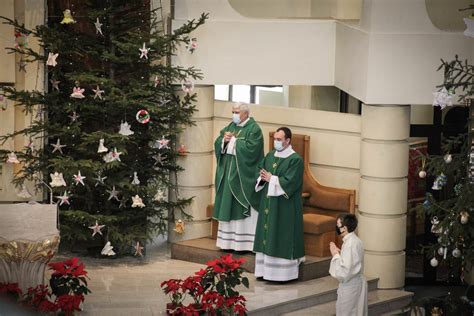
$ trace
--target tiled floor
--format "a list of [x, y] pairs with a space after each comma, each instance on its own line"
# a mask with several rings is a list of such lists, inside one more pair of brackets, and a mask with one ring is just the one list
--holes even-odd
[[[81, 258], [85, 264], [90, 279], [88, 283], [92, 293], [87, 296], [83, 308], [83, 315], [165, 315], [165, 307], [169, 299], [161, 292], [160, 282], [173, 278], [183, 278], [199, 270], [204, 265], [182, 261], [170, 259], [169, 245], [162, 242], [159, 246], [149, 249], [146, 258], [129, 257], [113, 259], [98, 259], [87, 257]], [[250, 281], [250, 289], [240, 288], [241, 293], [246, 296], [248, 309], [252, 310], [279, 302], [283, 302], [307, 295], [309, 289], [316, 287], [321, 290], [337, 286], [332, 278], [313, 280], [309, 283], [293, 282], [285, 284], [278, 284], [256, 281], [252, 274], [247, 274]], [[69, 254], [61, 254], [57, 259], [67, 258]]]

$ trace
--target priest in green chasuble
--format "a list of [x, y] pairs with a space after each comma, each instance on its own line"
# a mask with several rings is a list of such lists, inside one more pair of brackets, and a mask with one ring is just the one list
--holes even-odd
[[274, 135], [274, 150], [270, 151], [259, 165], [259, 175], [254, 191], [261, 191], [257, 226], [254, 245], [254, 252], [256, 252], [256, 260], [255, 275], [269, 281], [288, 281], [298, 278], [299, 264], [305, 260], [304, 248], [302, 202], [301, 198], [303, 183], [304, 164], [302, 157], [293, 150], [291, 144], [291, 129], [281, 126]]
[[254, 240], [256, 224], [258, 216], [257, 212], [259, 200], [254, 191], [256, 167], [259, 161], [263, 159], [263, 136], [260, 128], [253, 118], [249, 116], [249, 106], [245, 104], [237, 104], [232, 109], [232, 122], [221, 131], [214, 144], [215, 153], [217, 162], [215, 180], [216, 193], [213, 214], [213, 218], [219, 221], [216, 246], [222, 249], [242, 251], [252, 251]]

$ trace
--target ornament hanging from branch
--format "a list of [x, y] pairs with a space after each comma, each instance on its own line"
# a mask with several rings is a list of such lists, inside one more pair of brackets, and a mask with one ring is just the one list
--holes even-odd
[[6, 155], [8, 156], [8, 157], [6, 161], [8, 163], [17, 164], [21, 163], [20, 162], [17, 157], [15, 153], [15, 151], [14, 153], [13, 151]]
[[99, 184], [101, 185], [105, 185], [104, 181], [107, 179], [107, 176], [103, 177], [102, 178], [101, 173], [99, 170], [97, 177], [95, 178], [96, 180], [95, 186], [96, 188]]
[[56, 143], [54, 144], [50, 144], [53, 148], [52, 153], [56, 153], [54, 152], [59, 151], [62, 155], [63, 153], [62, 148], [66, 147], [66, 145], [61, 145], [60, 143], [60, 139], [58, 138]]
[[467, 224], [469, 220], [470, 215], [467, 211], [464, 211], [460, 212], [460, 223], [463, 224]]
[[154, 82], [154, 86], [155, 88], [159, 85], [160, 85], [161, 82], [158, 76], [155, 76]]
[[138, 207], [142, 208], [146, 206], [145, 205], [142, 200], [138, 195], [134, 195], [136, 196], [132, 197], [132, 208], [136, 208]]
[[66, 186], [66, 183], [63, 177], [63, 174], [61, 173], [55, 172], [51, 174], [50, 173], [51, 181], [50, 183], [49, 183], [51, 187], [57, 187]]
[[146, 44], [144, 41], [142, 48], [139, 48], [140, 54], [140, 59], [144, 58], [147, 59], [148, 59], [148, 54], [151, 49], [150, 48], [146, 48]]
[[0, 95], [0, 99], [1, 107], [2, 111], [6, 111], [8, 107], [8, 102], [6, 97], [2, 95]]
[[129, 136], [134, 134], [135, 133], [131, 130], [131, 126], [125, 121], [120, 124], [120, 129], [118, 133], [124, 136]]
[[191, 54], [196, 50], [198, 45], [197, 43], [197, 39], [195, 38], [190, 38], [186, 46], [186, 48]]
[[453, 100], [454, 94], [449, 91], [448, 91], [444, 86], [441, 91], [435, 92], [433, 93], [434, 97], [433, 106], [438, 106], [442, 109], [443, 109], [448, 106], [452, 106], [453, 104]]
[[92, 89], [94, 93], [94, 101], [97, 97], [98, 98], [101, 100], [103, 100], [102, 94], [106, 93], [105, 92], [105, 91], [100, 89], [99, 84], [98, 86], [97, 84], [96, 89]]
[[104, 141], [105, 141], [102, 137], [99, 141], [99, 146], [97, 152], [98, 153], [108, 152], [108, 148], [104, 146]]
[[56, 60], [59, 55], [59, 53], [54, 54], [50, 52], [49, 51], [48, 56], [47, 63], [45, 63], [49, 66], [55, 67], [57, 65], [57, 61]]
[[95, 21], [94, 25], [96, 29], [96, 34], [99, 34], [103, 36], [102, 30], [101, 28], [103, 24], [101, 23], [100, 22], [98, 17], [97, 16], [96, 23]]
[[425, 178], [426, 176], [425, 166], [426, 162], [426, 158], [424, 157], [422, 157], [421, 160], [421, 169], [418, 174], [420, 178]]
[[165, 198], [165, 192], [163, 190], [159, 189], [156, 194], [155, 193], [153, 200], [154, 198], [154, 201], [160, 202], [164, 200]]
[[184, 92], [189, 93], [193, 91], [194, 89], [194, 82], [193, 82], [189, 80], [186, 80], [182, 82], [182, 89]]
[[113, 162], [116, 161], [121, 161], [120, 156], [120, 155], [124, 154], [122, 152], [118, 152], [116, 148], [114, 148], [114, 150], [106, 154], [103, 158], [103, 160], [107, 163]]
[[27, 64], [23, 58], [21, 56], [21, 58], [18, 64], [19, 68], [19, 72], [23, 72], [22, 71], [26, 73], [27, 72], [26, 70], [26, 66]]
[[18, 197], [24, 199], [30, 199], [32, 196], [27, 187], [23, 182], [21, 189], [17, 194]]
[[70, 114], [69, 117], [71, 120], [71, 122], [74, 122], [78, 120], [79, 116], [80, 115], [76, 115], [78, 114], [74, 111], [71, 116]]
[[134, 256], [138, 256], [143, 257], [143, 253], [142, 253], [144, 249], [145, 248], [140, 245], [140, 241], [139, 243], [138, 240], [134, 246]]
[[84, 98], [86, 97], [82, 94], [84, 93], [85, 89], [81, 89], [80, 87], [75, 87], [74, 86], [73, 91], [70, 96], [70, 97], [80, 99]]
[[87, 177], [81, 175], [80, 169], [77, 174], [78, 175], [73, 175], [73, 180], [74, 180], [76, 185], [80, 184], [79, 183], [83, 185], [84, 187], [85, 185], [83, 180]]
[[450, 154], [446, 154], [443, 159], [444, 159], [444, 161], [448, 164], [452, 162], [452, 155]]
[[58, 91], [59, 93], [59, 85], [60, 81], [52, 79], [50, 79], [50, 82], [52, 86], [52, 89]]
[[72, 16], [71, 11], [68, 9], [66, 9], [63, 13], [64, 16], [61, 22], [59, 23], [64, 24], [71, 24], [76, 23], [76, 22]]
[[168, 143], [169, 145], [170, 140], [164, 138], [164, 136], [162, 136], [162, 139], [158, 141], [159, 144], [158, 149], [169, 149]]
[[109, 256], [113, 256], [117, 254], [113, 251], [113, 245], [112, 247], [110, 241], [109, 240], [103, 248], [101, 252], [102, 255]]
[[89, 226], [88, 228], [92, 230], [92, 237], [94, 237], [97, 233], [101, 235], [102, 235], [102, 234], [101, 230], [107, 225], [99, 225], [97, 220], [96, 219], [95, 225]]
[[116, 190], [115, 185], [113, 185], [113, 187], [111, 191], [107, 190], [107, 191], [109, 194], [108, 201], [111, 201], [109, 200], [114, 199], [119, 202], [120, 201], [118, 197], [118, 194], [121, 192]]
[[436, 215], [434, 216], [431, 221], [432, 226], [431, 228], [431, 232], [434, 234], [440, 234], [442, 233], [442, 229], [443, 228], [439, 227], [440, 222]]
[[141, 109], [136, 114], [136, 119], [139, 123], [144, 124], [148, 123], [150, 120], [150, 116], [147, 110]]
[[140, 183], [140, 179], [139, 181], [138, 177], [136, 170], [133, 174], [133, 179], [131, 183], [131, 184], [135, 185], [139, 185]]
[[175, 222], [175, 228], [173, 230], [179, 234], [183, 234], [185, 231], [185, 223], [180, 219]]
[[59, 202], [60, 204], [58, 205], [62, 206], [64, 204], [70, 205], [70, 203], [69, 198], [70, 198], [67, 191], [64, 191], [63, 195], [58, 196], [54, 196], [60, 200]]

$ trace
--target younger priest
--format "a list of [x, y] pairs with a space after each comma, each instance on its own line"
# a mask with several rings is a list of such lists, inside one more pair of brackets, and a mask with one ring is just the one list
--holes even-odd
[[280, 127], [274, 135], [274, 150], [268, 153], [259, 166], [259, 175], [255, 189], [257, 192], [262, 191], [259, 208], [259, 212], [254, 247], [256, 254], [256, 260], [255, 275], [269, 281], [288, 281], [298, 278], [299, 264], [304, 261], [303, 223], [301, 194], [302, 192], [304, 167], [303, 160], [292, 148], [291, 143], [292, 132], [288, 127]]
[[332, 242], [330, 244], [330, 249], [332, 256], [329, 273], [340, 282], [337, 292], [336, 311], [336, 315], [345, 315], [364, 316], [368, 315], [367, 296], [367, 282], [363, 274], [363, 259], [364, 253], [363, 246], [361, 241], [354, 232], [357, 226], [357, 218], [352, 214], [348, 214], [337, 217], [336, 231], [338, 235], [342, 236], [343, 240], [342, 251]]

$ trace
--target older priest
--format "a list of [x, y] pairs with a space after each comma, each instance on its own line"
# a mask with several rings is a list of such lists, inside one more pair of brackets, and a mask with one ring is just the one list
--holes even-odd
[[274, 135], [274, 150], [268, 153], [260, 165], [260, 174], [255, 187], [256, 192], [262, 190], [254, 248], [256, 255], [256, 262], [255, 275], [269, 281], [288, 281], [298, 278], [299, 264], [304, 261], [303, 223], [301, 195], [302, 191], [304, 166], [302, 157], [297, 154], [291, 147], [291, 130], [285, 127], [280, 127]]
[[215, 179], [216, 194], [214, 206], [213, 217], [219, 221], [217, 240], [216, 246], [220, 248], [241, 251], [251, 251], [253, 247], [257, 218], [258, 198], [254, 193], [254, 183], [256, 166], [259, 161], [263, 159], [263, 136], [260, 128], [253, 118], [249, 117], [249, 106], [245, 104], [238, 104], [232, 108], [232, 122], [221, 131], [214, 144], [217, 163]]

